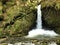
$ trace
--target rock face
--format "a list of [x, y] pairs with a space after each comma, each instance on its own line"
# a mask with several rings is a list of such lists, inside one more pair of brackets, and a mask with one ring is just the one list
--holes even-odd
[[27, 35], [28, 31], [31, 29], [32, 29], [33, 26], [34, 28], [36, 21], [36, 17], [37, 9], [34, 7], [38, 4], [36, 0], [35, 1], [34, 3], [34, 0], [33, 1], [27, 0], [1, 0], [0, 3], [0, 37], [4, 37], [16, 35], [14, 36], [22, 36]]
[[42, 15], [43, 21], [44, 23], [42, 24], [46, 25], [47, 28], [53, 29], [58, 33], [60, 34], [60, 18], [59, 20], [60, 16], [60, 1], [58, 0], [53, 0], [55, 1], [51, 0], [42, 0], [43, 1], [40, 0], [0, 0], [0, 37], [14, 36], [12, 35], [17, 36], [23, 36], [27, 35], [27, 34], [30, 30], [30, 28], [31, 30], [33, 26], [34, 27], [36, 23], [36, 19], [37, 15], [36, 17], [37, 13], [36, 15], [37, 11], [36, 6], [41, 3], [39, 2], [41, 1], [42, 9]]
[[[43, 24], [44, 28], [45, 28], [53, 29], [56, 33], [60, 34], [60, 0], [53, 0], [55, 1], [51, 0], [43, 0], [41, 1], [42, 9], [41, 8], [42, 12]], [[45, 26], [46, 26], [47, 27], [45, 27]]]

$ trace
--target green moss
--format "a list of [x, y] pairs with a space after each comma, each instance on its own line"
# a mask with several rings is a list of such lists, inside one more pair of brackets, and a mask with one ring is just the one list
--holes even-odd
[[[7, 26], [7, 30], [13, 31], [12, 32], [13, 35], [14, 31], [16, 33], [20, 33], [25, 35], [26, 32], [27, 34], [27, 30], [28, 32], [30, 28], [33, 24], [34, 23], [35, 23], [36, 18], [33, 18], [37, 16], [33, 14], [34, 13], [28, 14], [23, 13], [23, 17], [21, 18], [16, 18], [14, 24], [10, 26], [11, 25]], [[28, 13], [27, 11], [26, 13]], [[32, 21], [32, 19], [33, 19], [33, 20]], [[12, 30], [12, 29], [13, 29], [14, 30]]]
[[1, 1], [0, 3], [0, 15], [2, 15], [2, 9], [3, 7]]
[[20, 12], [19, 13], [20, 9], [18, 5], [17, 7], [16, 5], [6, 10], [7, 12], [7, 20], [9, 23], [12, 19], [13, 21], [14, 16], [18, 15]]
[[55, 7], [58, 11], [60, 8], [60, 2], [59, 2], [57, 3], [56, 3]]
[[[59, 32], [60, 29], [59, 28], [60, 28], [60, 19], [59, 18], [60, 18], [60, 3], [55, 1], [54, 3], [52, 4], [53, 6], [50, 5], [50, 6], [48, 6], [50, 2], [48, 4], [46, 4], [46, 6], [42, 8], [42, 15], [43, 15], [43, 19], [45, 23], [44, 23], [45, 25], [48, 29], [52, 29], [55, 30], [56, 33], [60, 34]], [[46, 2], [48, 2], [47, 0], [46, 2], [44, 1], [42, 3], [45, 2], [44, 5], [45, 5]], [[53, 4], [55, 4], [54, 6]], [[43, 5], [42, 5], [43, 6]], [[48, 7], [47, 6], [48, 6]], [[55, 7], [56, 6], [56, 7]]]
[[42, 0], [41, 2], [42, 8], [49, 7], [53, 7], [57, 10], [59, 10], [60, 8], [60, 1], [58, 0], [59, 1], [55, 0], [54, 1], [52, 0], [44, 0], [46, 1]]
[[[0, 37], [4, 37], [5, 35], [5, 37], [14, 35], [18, 35], [22, 36], [27, 35], [27, 33], [31, 30], [29, 29], [33, 29], [31, 28], [35, 26], [34, 25], [36, 22], [36, 12], [37, 14], [36, 10], [37, 11], [36, 7], [38, 3], [37, 2], [39, 1], [35, 0], [31, 1], [27, 0], [1, 0], [0, 5], [0, 30], [1, 28], [0, 34], [1, 36]], [[2, 32], [3, 32], [3, 33], [2, 34]]]

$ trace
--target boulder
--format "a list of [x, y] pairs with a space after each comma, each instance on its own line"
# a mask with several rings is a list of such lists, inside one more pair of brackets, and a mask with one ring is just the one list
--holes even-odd
[[[1, 14], [0, 19], [1, 19], [0, 24], [0, 37], [4, 37], [13, 36], [23, 36], [27, 35], [30, 30], [35, 27], [36, 21], [36, 17], [37, 13], [36, 15], [37, 11], [37, 10], [35, 6], [37, 4], [32, 3], [34, 2], [30, 2], [27, 0], [5, 0], [7, 1], [1, 0], [0, 5], [0, 16]], [[36, 3], [36, 2], [35, 1], [35, 3]]]
[[42, 0], [41, 3], [42, 7], [41, 5], [42, 9], [41, 7], [42, 12], [42, 16], [43, 24], [43, 28], [47, 28], [53, 30], [57, 33], [60, 34], [60, 0], [53, 0], [55, 1], [51, 0]]

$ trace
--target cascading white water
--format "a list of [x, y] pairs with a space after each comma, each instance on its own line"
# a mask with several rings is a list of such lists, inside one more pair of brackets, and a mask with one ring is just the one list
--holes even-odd
[[58, 45], [54, 42], [50, 43], [47, 45]]
[[38, 5], [37, 10], [37, 28], [32, 30], [32, 31], [29, 32], [27, 37], [34, 37], [38, 35], [42, 35], [51, 36], [57, 36], [59, 34], [57, 34], [52, 30], [53, 31], [42, 29], [42, 20], [41, 16], [42, 18], [41, 9], [41, 5]]
[[41, 5], [39, 5], [37, 9], [38, 10], [37, 13], [37, 29], [42, 29], [42, 20], [41, 16], [42, 18], [41, 11]]
[[[41, 16], [42, 18], [41, 11], [41, 6], [40, 4], [37, 8], [37, 28], [32, 30], [32, 31], [29, 32], [28, 36], [25, 37], [31, 37], [29, 38], [34, 37], [38, 35], [42, 35], [53, 36], [57, 36], [59, 34], [57, 34], [53, 31], [46, 30], [42, 29], [42, 20]], [[19, 42], [21, 43], [10, 44], [10, 43], [7, 45], [36, 45], [32, 43], [23, 43]], [[50, 43], [47, 44], [49, 45], [58, 45], [54, 42]]]

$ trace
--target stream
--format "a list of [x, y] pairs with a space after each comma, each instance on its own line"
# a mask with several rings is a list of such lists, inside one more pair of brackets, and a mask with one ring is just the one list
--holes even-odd
[[[37, 24], [35, 29], [31, 29], [33, 30], [31, 32], [30, 30], [27, 36], [24, 36], [24, 38], [19, 38], [21, 37], [16, 38], [18, 37], [14, 38], [16, 37], [12, 38], [8, 38], [4, 43], [8, 43], [5, 45], [57, 45], [57, 43], [60, 43], [60, 36], [52, 30], [51, 31], [49, 30], [42, 29], [42, 20], [41, 16], [42, 18], [41, 9], [41, 5], [38, 5], [37, 8], [37, 22], [36, 20]], [[4, 44], [0, 44], [1, 45], [2, 45]], [[59, 37], [58, 38], [58, 36], [59, 36]]]
[[[39, 40], [39, 39], [41, 40], [42, 39], [44, 40], [39, 42], [38, 40], [37, 42], [34, 42], [35, 40], [33, 41], [33, 43], [30, 41], [30, 42], [27, 41], [27, 42], [19, 42], [19, 43], [14, 43], [14, 44], [11, 44], [9, 43], [8, 45], [57, 45], [57, 43], [55, 41], [50, 41], [50, 42], [47, 41], [46, 40], [48, 40], [48, 38], [51, 38], [52, 37], [52, 39], [51, 40], [53, 39], [53, 37], [58, 36], [58, 34], [54, 32], [53, 30], [51, 31], [49, 30], [42, 29], [42, 18], [41, 17], [42, 17], [42, 14], [41, 14], [41, 5], [39, 5], [37, 6], [37, 25], [36, 25], [36, 29], [32, 29], [33, 30], [28, 33], [28, 35], [26, 36], [26, 38], [31, 38], [32, 39], [32, 38], [34, 39], [34, 38]], [[46, 40], [45, 40], [46, 37]], [[26, 41], [25, 39], [24, 39]], [[50, 39], [49, 39], [50, 40]], [[45, 41], [44, 41], [45, 40]]]

